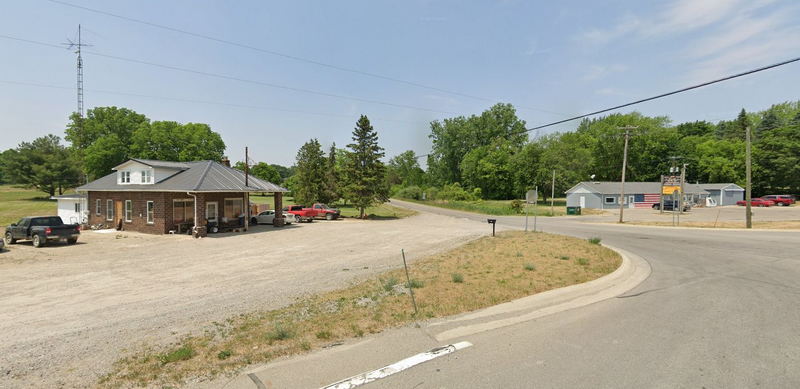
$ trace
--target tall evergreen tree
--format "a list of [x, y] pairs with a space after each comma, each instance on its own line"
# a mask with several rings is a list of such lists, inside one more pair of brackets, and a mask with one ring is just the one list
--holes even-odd
[[360, 219], [365, 216], [365, 208], [375, 203], [387, 201], [388, 197], [388, 188], [385, 178], [386, 170], [381, 158], [385, 155], [383, 149], [378, 144], [378, 136], [366, 115], [361, 115], [353, 132], [352, 139], [354, 143], [348, 144], [349, 152], [343, 173], [344, 177], [344, 194], [359, 210]]
[[296, 166], [296, 172], [292, 180], [293, 185], [292, 189], [295, 200], [301, 204], [309, 205], [322, 199], [326, 184], [325, 180], [326, 174], [326, 160], [320, 144], [317, 139], [311, 139], [302, 146], [298, 152]]
[[61, 194], [64, 189], [72, 188], [80, 184], [82, 176], [69, 150], [60, 143], [60, 138], [54, 135], [48, 135], [36, 139], [31, 142], [22, 142], [15, 151], [6, 155], [4, 166], [6, 172], [12, 181], [44, 192], [52, 196], [57, 192]]
[[330, 148], [328, 156], [326, 159], [325, 187], [321, 201], [325, 203], [332, 203], [337, 201], [341, 197], [339, 191], [339, 175], [337, 171], [336, 150], [336, 146], [334, 142]]

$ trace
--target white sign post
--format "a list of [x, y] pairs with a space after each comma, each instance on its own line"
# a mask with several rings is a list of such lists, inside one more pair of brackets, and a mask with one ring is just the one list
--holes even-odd
[[[525, 229], [526, 233], [528, 229], [528, 204], [534, 204], [534, 208], [535, 207], [537, 202], [538, 196], [538, 187], [535, 189], [526, 191], [526, 203], [525, 207], [526, 211]], [[534, 209], [534, 233], [536, 230], [536, 208]]]

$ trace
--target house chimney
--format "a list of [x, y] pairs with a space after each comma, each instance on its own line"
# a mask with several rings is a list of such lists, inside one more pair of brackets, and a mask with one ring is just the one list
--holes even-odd
[[228, 167], [231, 167], [230, 161], [228, 157], [227, 156], [223, 156], [221, 162], [224, 165]]

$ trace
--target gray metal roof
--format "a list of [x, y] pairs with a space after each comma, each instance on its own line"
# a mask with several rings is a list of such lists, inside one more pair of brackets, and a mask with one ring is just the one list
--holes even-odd
[[[566, 191], [566, 193], [573, 193], [578, 186], [583, 186], [595, 193], [604, 194], [620, 194], [621, 182], [582, 182]], [[625, 192], [628, 194], [648, 194], [661, 193], [661, 184], [658, 182], [625, 182]], [[691, 194], [708, 194], [708, 192], [701, 187], [701, 185], [685, 183], [684, 188], [685, 192]]]
[[[213, 161], [201, 161], [197, 162], [181, 162], [187, 167], [172, 175], [153, 184], [117, 184], [117, 172], [115, 172], [75, 189], [80, 192], [93, 191], [131, 191], [174, 192], [288, 192], [288, 190], [275, 184], [252, 176], [248, 176], [248, 184], [245, 186], [245, 176], [243, 172]], [[145, 163], [140, 160], [135, 161]]]
[[707, 190], [718, 190], [727, 189], [737, 191], [742, 191], [745, 189], [733, 183], [712, 183], [710, 184], [700, 184], [701, 187]]
[[131, 159], [115, 167], [114, 170], [115, 170], [119, 167], [124, 165], [132, 161], [138, 162], [151, 167], [157, 168], [184, 169], [188, 169], [190, 164], [194, 162], [181, 162], [165, 161], [145, 159]]
[[87, 197], [86, 194], [75, 193], [73, 194], [64, 194], [55, 196], [51, 196], [51, 199], [57, 200], [60, 199], [83, 199]]

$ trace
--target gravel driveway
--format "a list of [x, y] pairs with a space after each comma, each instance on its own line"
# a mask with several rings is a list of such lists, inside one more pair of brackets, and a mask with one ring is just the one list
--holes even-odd
[[268, 226], [257, 226], [247, 233], [218, 234], [198, 241], [186, 236], [158, 236], [127, 232], [84, 232], [78, 245], [71, 246], [61, 244], [35, 249], [28, 242], [15, 245], [0, 255], [0, 335], [0, 387], [83, 387], [93, 384], [125, 351], [141, 347], [145, 342], [161, 344], [175, 341], [178, 336], [240, 313], [283, 306], [302, 295], [336, 288], [385, 270], [402, 266], [399, 249], [404, 248], [411, 260], [453, 247], [487, 233], [486, 225], [449, 217], [422, 214], [401, 220], [385, 221], [342, 220], [290, 226], [278, 229]]

